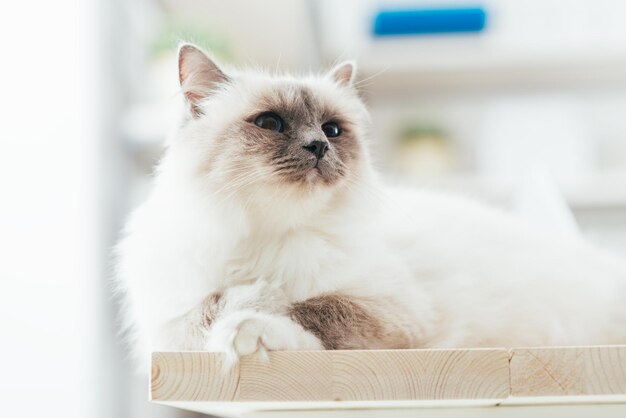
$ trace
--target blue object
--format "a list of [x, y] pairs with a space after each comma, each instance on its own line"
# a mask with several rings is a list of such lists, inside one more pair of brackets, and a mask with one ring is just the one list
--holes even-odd
[[380, 10], [375, 17], [373, 31], [375, 36], [386, 36], [420, 34], [435, 34], [480, 32], [485, 28], [486, 16], [486, 11], [480, 7], [470, 8], [450, 8], [408, 9]]

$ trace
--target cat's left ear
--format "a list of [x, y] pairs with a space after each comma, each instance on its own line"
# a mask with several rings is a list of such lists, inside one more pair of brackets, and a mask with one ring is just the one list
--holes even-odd
[[201, 115], [201, 110], [199, 105], [200, 101], [210, 96], [213, 91], [221, 84], [229, 81], [229, 79], [219, 67], [214, 60], [196, 46], [189, 44], [182, 44], [178, 51], [179, 79], [182, 91], [190, 107], [191, 112], [194, 117]]
[[347, 87], [352, 86], [355, 78], [356, 72], [356, 63], [353, 61], [346, 61], [337, 65], [328, 73], [328, 77], [332, 80], [338, 84], [343, 87]]

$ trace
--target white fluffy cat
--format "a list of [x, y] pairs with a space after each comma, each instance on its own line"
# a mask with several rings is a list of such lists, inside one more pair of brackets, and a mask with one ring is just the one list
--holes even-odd
[[410, 190], [397, 190], [380, 185], [370, 163], [364, 136], [369, 117], [353, 86], [354, 65], [350, 62], [339, 65], [323, 77], [270, 76], [256, 72], [223, 72], [207, 55], [193, 46], [184, 44], [179, 50], [180, 82], [190, 112], [158, 167], [153, 190], [148, 200], [132, 214], [118, 249], [118, 279], [127, 301], [128, 322], [137, 337], [137, 352], [144, 358], [151, 350], [226, 350], [233, 358], [265, 350], [306, 350], [342, 348], [403, 348], [556, 345], [626, 343], [626, 265], [616, 258], [602, 253], [577, 240], [565, 241], [537, 232], [507, 214], [465, 199]]

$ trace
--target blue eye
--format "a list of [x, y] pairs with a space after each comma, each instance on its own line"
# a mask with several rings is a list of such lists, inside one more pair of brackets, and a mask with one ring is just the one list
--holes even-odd
[[322, 129], [326, 137], [331, 138], [333, 138], [338, 136], [342, 133], [338, 124], [334, 122], [329, 122], [322, 125]]
[[284, 128], [284, 123], [282, 119], [276, 114], [271, 112], [267, 112], [262, 114], [256, 118], [254, 122], [256, 126], [260, 127], [260, 128], [274, 131], [279, 132], [283, 132]]

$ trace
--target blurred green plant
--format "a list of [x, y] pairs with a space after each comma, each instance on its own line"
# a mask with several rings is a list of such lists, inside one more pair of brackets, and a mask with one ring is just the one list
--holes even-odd
[[400, 143], [402, 143], [418, 141], [423, 138], [428, 138], [429, 140], [436, 139], [443, 141], [447, 141], [447, 136], [443, 129], [434, 123], [420, 122], [410, 122], [408, 123], [402, 124], [402, 128], [396, 137]]
[[216, 31], [210, 29], [196, 22], [174, 20], [165, 22], [160, 31], [156, 35], [152, 43], [151, 52], [153, 56], [158, 56], [175, 52], [179, 42], [183, 41], [187, 42], [191, 42], [206, 50], [219, 59], [225, 61], [232, 61], [233, 55], [231, 46], [227, 39]]
[[396, 136], [395, 161], [395, 166], [399, 173], [408, 179], [420, 180], [425, 178], [440, 177], [449, 173], [454, 169], [455, 159], [453, 145], [449, 137], [445, 131], [439, 124], [413, 120], [401, 124]]

